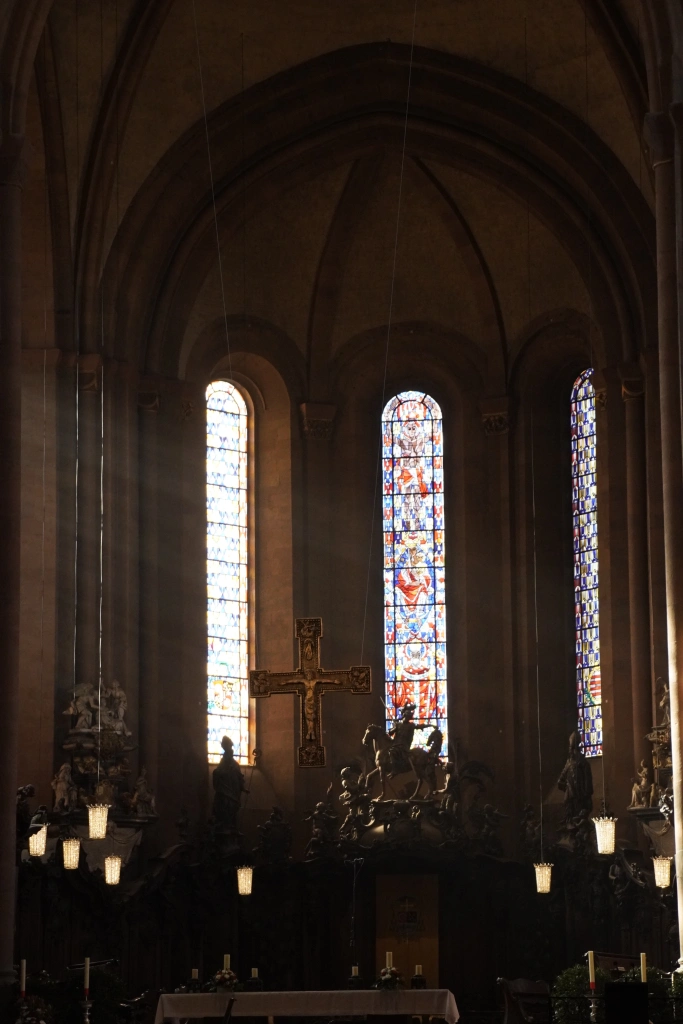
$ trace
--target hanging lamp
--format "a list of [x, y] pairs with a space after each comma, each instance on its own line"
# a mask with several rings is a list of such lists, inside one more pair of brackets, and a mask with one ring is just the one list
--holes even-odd
[[246, 896], [251, 895], [253, 882], [253, 867], [248, 865], [238, 866], [236, 870], [237, 874], [238, 893], [242, 896]]
[[62, 840], [63, 865], [66, 870], [73, 870], [78, 869], [80, 857], [80, 838], [71, 837]]
[[654, 867], [655, 885], [659, 888], [668, 888], [671, 884], [671, 866], [673, 858], [659, 855], [652, 858]]
[[28, 844], [30, 857], [41, 857], [46, 853], [47, 830], [47, 825], [43, 825], [38, 831], [29, 836]]

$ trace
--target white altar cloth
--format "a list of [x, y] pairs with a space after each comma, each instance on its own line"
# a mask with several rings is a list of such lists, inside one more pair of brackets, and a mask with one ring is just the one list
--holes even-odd
[[456, 1024], [459, 1015], [454, 995], [447, 989], [385, 991], [373, 990], [345, 990], [298, 992], [262, 992], [161, 994], [157, 1008], [155, 1024], [170, 1020], [223, 1016], [230, 996], [235, 995], [232, 1017], [339, 1017], [377, 1015], [414, 1015], [443, 1017], [448, 1024]]

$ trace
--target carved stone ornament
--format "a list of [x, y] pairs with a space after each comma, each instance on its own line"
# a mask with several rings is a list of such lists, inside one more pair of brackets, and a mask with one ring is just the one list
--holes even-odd
[[305, 402], [301, 404], [302, 430], [305, 438], [315, 440], [328, 440], [332, 439], [334, 418], [336, 411], [336, 406], [326, 403]]
[[299, 667], [293, 672], [271, 672], [253, 669], [250, 673], [250, 695], [255, 698], [268, 697], [275, 693], [298, 693], [300, 700], [301, 742], [298, 753], [299, 767], [320, 767], [325, 765], [325, 749], [321, 741], [321, 700], [323, 692], [342, 691], [357, 693], [369, 693], [371, 689], [371, 670], [369, 666], [353, 666], [346, 670], [324, 670], [320, 665], [320, 640], [323, 634], [322, 618], [304, 618], [295, 620], [295, 635], [299, 644]]
[[488, 413], [482, 415], [482, 423], [484, 432], [486, 436], [505, 434], [509, 432], [509, 417], [507, 412], [505, 413]]
[[491, 398], [482, 399], [480, 403], [480, 410], [484, 435], [491, 436], [502, 435], [508, 433], [510, 427], [509, 400], [507, 396], [499, 396]]
[[158, 391], [146, 390], [138, 392], [138, 406], [142, 411], [151, 412], [159, 412], [160, 398]]

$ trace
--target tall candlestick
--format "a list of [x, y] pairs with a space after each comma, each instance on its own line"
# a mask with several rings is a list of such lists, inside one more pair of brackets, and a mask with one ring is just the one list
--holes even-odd
[[256, 967], [252, 967], [251, 970], [251, 977], [254, 978], [258, 978], [258, 968]]
[[231, 966], [231, 958], [230, 954], [224, 954], [223, 961], [223, 968], [225, 971], [230, 970]]
[[640, 952], [640, 959], [641, 982], [647, 982], [647, 962], [646, 953]]
[[199, 973], [197, 968], [193, 968], [191, 971], [191, 979], [194, 980], [198, 980]]
[[358, 974], [359, 970], [358, 965], [352, 965], [352, 977], [358, 977]]
[[20, 964], [20, 990], [21, 998], [24, 999], [26, 994], [26, 959], [21, 959]]
[[386, 954], [386, 968], [393, 968], [393, 953], [389, 951]]
[[594, 951], [590, 950], [588, 952], [589, 982], [589, 984], [591, 989], [595, 989], [596, 985]]
[[87, 999], [89, 995], [90, 983], [90, 957], [84, 957], [84, 990], [85, 998]]

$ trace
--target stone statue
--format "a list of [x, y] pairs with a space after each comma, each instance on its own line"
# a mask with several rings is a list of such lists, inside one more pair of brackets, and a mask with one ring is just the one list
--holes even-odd
[[246, 791], [246, 786], [244, 776], [234, 757], [233, 742], [229, 737], [223, 736], [221, 746], [224, 752], [220, 762], [213, 772], [213, 787], [214, 791], [213, 816], [216, 824], [224, 830], [232, 830], [237, 831], [237, 819], [240, 809], [242, 793]]
[[652, 788], [649, 777], [649, 769], [646, 764], [645, 760], [641, 760], [640, 768], [637, 773], [638, 778], [633, 780], [631, 804], [629, 806], [630, 809], [643, 807], [647, 807], [651, 805], [651, 792]]
[[282, 810], [278, 806], [273, 806], [270, 816], [264, 824], [257, 826], [260, 835], [258, 844], [253, 851], [256, 857], [269, 864], [283, 864], [289, 861], [292, 841], [292, 833], [291, 826], [284, 819]]
[[67, 709], [62, 713], [76, 718], [76, 722], [73, 728], [72, 732], [91, 732], [93, 725], [93, 714], [98, 708], [97, 698], [93, 685], [88, 683], [77, 686]]
[[137, 817], [151, 817], [156, 815], [155, 802], [155, 796], [149, 788], [147, 778], [147, 769], [143, 767], [136, 782], [131, 802], [131, 806], [134, 810]]
[[663, 711], [663, 720], [661, 724], [662, 727], [670, 726], [670, 694], [669, 687], [667, 682], [663, 682], [661, 698], [659, 702], [659, 706]]
[[101, 728], [111, 728], [116, 735], [127, 737], [132, 735], [125, 722], [125, 715], [127, 711], [127, 697], [118, 680], [114, 679], [109, 687], [105, 688], [103, 692], [103, 702], [101, 708]]
[[564, 815], [565, 823], [571, 822], [582, 814], [585, 809], [589, 815], [592, 810], [593, 785], [591, 768], [588, 761], [579, 749], [579, 740], [576, 732], [572, 732], [569, 739], [569, 748], [568, 757], [557, 783], [558, 788], [564, 792]]
[[51, 784], [55, 795], [54, 811], [63, 813], [67, 813], [75, 808], [77, 803], [78, 793], [77, 788], [72, 778], [71, 765], [67, 762], [60, 767]]
[[29, 799], [35, 795], [35, 788], [33, 784], [28, 784], [18, 788], [16, 795], [16, 832], [17, 840], [21, 841], [26, 836], [31, 820], [31, 811], [29, 803]]
[[535, 811], [533, 805], [527, 803], [523, 810], [519, 831], [520, 845], [525, 856], [531, 859], [537, 856], [537, 852], [540, 845], [540, 823], [536, 819]]
[[181, 806], [179, 816], [175, 824], [178, 831], [178, 835], [181, 842], [185, 842], [188, 840], [190, 832], [190, 821], [187, 809], [184, 805]]
[[305, 850], [304, 858], [310, 860], [329, 852], [336, 842], [337, 816], [333, 811], [331, 803], [332, 784], [329, 785], [327, 793], [327, 802], [317, 802], [314, 810], [303, 820], [312, 822], [312, 834]]
[[415, 733], [414, 715], [416, 710], [416, 706], [412, 701], [408, 701], [401, 706], [399, 713], [399, 718], [394, 724], [392, 728], [388, 730], [388, 734], [392, 741], [390, 751], [392, 766], [391, 770], [394, 775], [412, 770], [409, 754]]
[[350, 766], [343, 768], [340, 776], [342, 788], [339, 800], [346, 811], [346, 816], [340, 827], [340, 836], [358, 840], [360, 832], [368, 825], [367, 814], [370, 803], [370, 795], [366, 783], [364, 774], [357, 768]]

